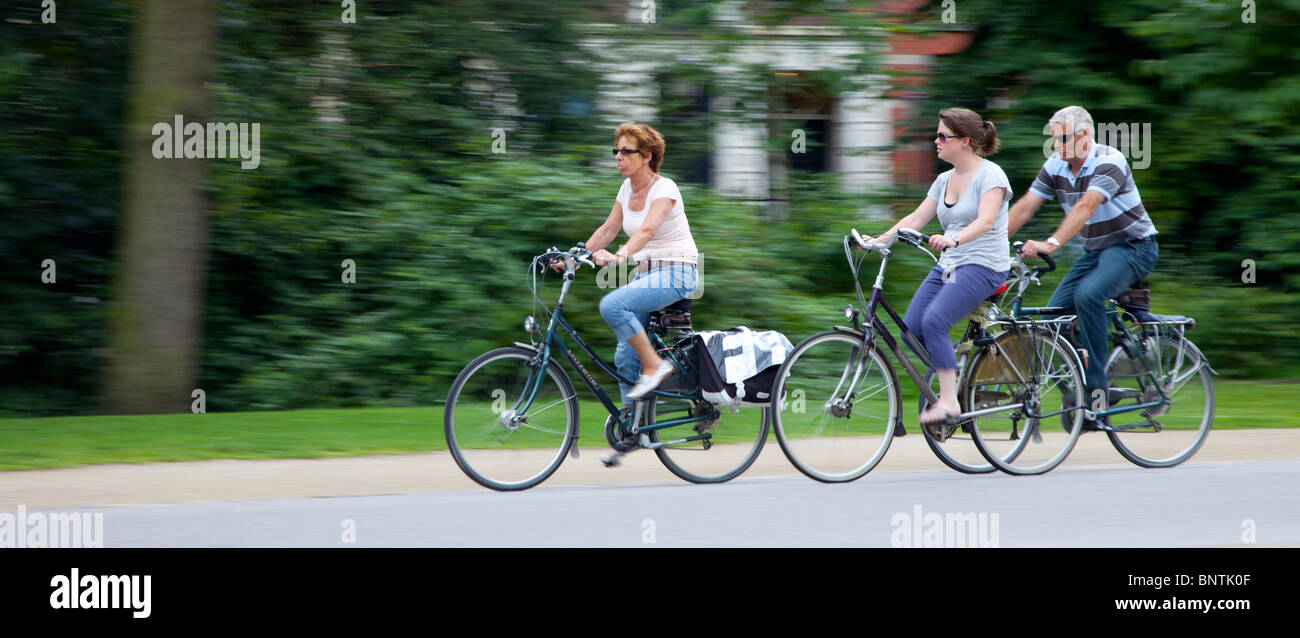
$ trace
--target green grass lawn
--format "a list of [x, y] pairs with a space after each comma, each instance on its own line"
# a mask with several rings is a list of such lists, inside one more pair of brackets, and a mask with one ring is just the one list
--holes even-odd
[[[423, 452], [445, 449], [441, 406], [427, 407], [311, 410], [268, 412], [146, 415], [136, 416], [0, 419], [0, 470], [32, 469], [106, 463], [129, 463], [217, 459], [317, 458], [377, 454]], [[1300, 394], [1300, 379], [1280, 381], [1216, 380], [1215, 429], [1300, 427], [1300, 416], [1295, 409], [1295, 397]], [[581, 445], [604, 447], [603, 426], [606, 413], [597, 401], [581, 402]], [[904, 420], [911, 433], [919, 433], [915, 426], [917, 391], [905, 375], [902, 384]], [[758, 418], [757, 408], [748, 408], [737, 414], [725, 413], [718, 431], [719, 440], [726, 440], [727, 423]]]

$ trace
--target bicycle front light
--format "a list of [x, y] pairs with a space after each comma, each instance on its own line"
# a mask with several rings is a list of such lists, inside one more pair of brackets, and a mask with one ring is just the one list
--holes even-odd
[[844, 310], [844, 316], [846, 321], [852, 322], [856, 314], [856, 311], [852, 305], [848, 303]]
[[523, 326], [526, 332], [530, 334], [536, 332], [537, 324], [533, 316], [527, 316], [524, 322]]

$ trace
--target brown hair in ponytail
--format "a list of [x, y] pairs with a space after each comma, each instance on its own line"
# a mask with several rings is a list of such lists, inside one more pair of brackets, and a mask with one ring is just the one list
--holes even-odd
[[939, 115], [942, 122], [952, 130], [956, 135], [970, 138], [973, 149], [977, 155], [984, 157], [996, 153], [1000, 146], [995, 125], [969, 109], [961, 108], [950, 108], [942, 110]]

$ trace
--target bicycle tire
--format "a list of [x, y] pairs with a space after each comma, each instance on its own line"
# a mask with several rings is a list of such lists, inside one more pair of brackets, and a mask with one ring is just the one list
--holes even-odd
[[[444, 431], [448, 448], [457, 465], [477, 484], [499, 491], [513, 491], [531, 488], [545, 480], [556, 471], [576, 441], [579, 418], [576, 392], [570, 379], [555, 360], [548, 361], [541, 383], [528, 408], [529, 414], [517, 422], [509, 418], [528, 383], [537, 353], [527, 348], [512, 346], [489, 351], [474, 359], [459, 374], [450, 388], [444, 414]], [[563, 411], [552, 411], [562, 403]], [[540, 422], [527, 422], [530, 417]], [[557, 423], [561, 417], [564, 421], [562, 426]]]
[[[1159, 340], [1159, 353], [1155, 358], [1159, 371], [1157, 377], [1172, 401], [1167, 407], [1148, 409], [1160, 413], [1147, 416], [1148, 410], [1135, 413], [1121, 413], [1111, 417], [1112, 429], [1107, 433], [1113, 446], [1126, 460], [1145, 468], [1163, 468], [1176, 466], [1195, 454], [1207, 438], [1213, 422], [1215, 403], [1213, 383], [1208, 362], [1192, 342], [1183, 336], [1161, 332]], [[1143, 373], [1147, 367], [1131, 366], [1131, 360], [1121, 347], [1116, 347], [1108, 359], [1107, 368], [1112, 388], [1128, 388], [1138, 391], [1144, 403], [1159, 397]], [[1160, 429], [1143, 427], [1127, 422], [1134, 419], [1132, 415], [1163, 424]], [[1180, 361], [1172, 350], [1181, 350], [1184, 358]], [[1177, 384], [1180, 372], [1184, 380]], [[1174, 354], [1174, 361], [1169, 360], [1168, 354]], [[1185, 370], [1172, 369], [1177, 366]]]
[[[713, 438], [706, 441], [697, 441], [655, 448], [655, 454], [669, 471], [686, 481], [699, 484], [709, 484], [726, 482], [740, 475], [750, 467], [761, 453], [767, 438], [770, 425], [770, 415], [767, 407], [762, 407], [759, 415], [753, 415], [754, 410], [743, 410], [738, 413], [722, 415], [712, 429], [707, 430]], [[648, 432], [650, 442], [670, 441], [702, 434], [703, 426], [697, 424], [679, 437], [673, 431], [682, 428], [668, 428]], [[674, 401], [646, 401], [646, 423], [654, 423], [663, 406]], [[729, 438], [736, 438], [742, 441], [755, 440], [746, 448], [744, 442], [730, 443]], [[757, 416], [757, 435], [750, 433], [754, 426], [749, 421]]]
[[[1082, 369], [1075, 350], [1067, 340], [1042, 327], [1016, 328], [1023, 332], [1027, 348], [1019, 357], [994, 345], [984, 346], [974, 355], [961, 392], [972, 411], [1020, 403], [1040, 403], [1040, 408], [1032, 408], [1039, 414], [1068, 409], [1066, 404], [1069, 391], [1076, 396], [1084, 386]], [[983, 457], [1004, 473], [1018, 476], [1043, 474], [1058, 466], [1072, 451], [1081, 432], [1082, 410], [1077, 408], [1064, 413], [1072, 416], [1072, 427], [1062, 430], [1043, 427], [1041, 421], [1029, 415], [1030, 405], [1024, 408], [993, 413], [970, 419], [972, 438]], [[1011, 369], [1020, 370], [1015, 380], [1008, 380], [1000, 375]], [[1027, 452], [1038, 450], [1034, 439], [1040, 438], [1045, 444], [1041, 454]], [[1018, 426], [1020, 415], [1026, 419], [1023, 431]], [[1033, 375], [1027, 368], [1039, 370]], [[982, 366], [987, 358], [990, 366]]]
[[[901, 405], [901, 399], [896, 373], [876, 344], [863, 353], [863, 337], [856, 332], [828, 331], [807, 338], [795, 348], [779, 370], [773, 391], [772, 414], [777, 438], [784, 454], [799, 471], [817, 481], [832, 483], [853, 481], [866, 474], [882, 460], [892, 440]], [[882, 398], [872, 401], [859, 409], [859, 403], [876, 396]], [[871, 393], [855, 399], [860, 392]]]

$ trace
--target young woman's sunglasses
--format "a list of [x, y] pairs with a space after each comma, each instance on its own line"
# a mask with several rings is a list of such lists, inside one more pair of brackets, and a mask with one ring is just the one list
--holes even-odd
[[935, 136], [941, 143], [945, 143], [949, 139], [957, 139], [968, 136], [947, 135], [941, 132], [937, 132]]

